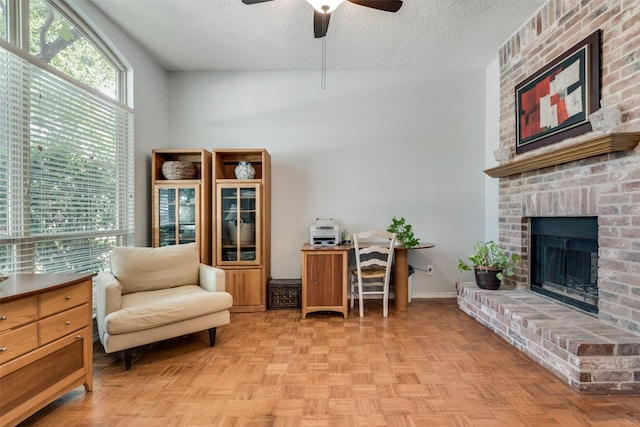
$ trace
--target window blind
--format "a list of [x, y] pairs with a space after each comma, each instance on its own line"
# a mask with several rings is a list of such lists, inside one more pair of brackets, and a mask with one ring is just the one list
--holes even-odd
[[0, 47], [0, 167], [0, 255], [0, 269], [6, 273], [28, 272], [47, 273], [66, 271], [81, 272], [104, 270], [112, 247], [133, 244], [133, 186], [134, 180], [133, 151], [133, 112], [126, 107], [92, 92], [49, 69], [35, 64], [8, 50]]

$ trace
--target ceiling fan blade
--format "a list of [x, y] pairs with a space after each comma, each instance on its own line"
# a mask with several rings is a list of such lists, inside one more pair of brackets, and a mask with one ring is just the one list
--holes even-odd
[[397, 12], [401, 8], [402, 4], [402, 0], [346, 0], [352, 3], [362, 6], [384, 11], [391, 12]]
[[330, 13], [322, 13], [314, 10], [314, 32], [315, 38], [321, 38], [326, 36], [330, 17]]
[[256, 4], [264, 2], [273, 1], [271, 0], [241, 0], [243, 4], [249, 5]]

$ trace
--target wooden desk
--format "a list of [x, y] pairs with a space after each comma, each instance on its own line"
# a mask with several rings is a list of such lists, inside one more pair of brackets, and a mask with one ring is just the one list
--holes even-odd
[[[304, 319], [307, 313], [317, 311], [336, 311], [342, 313], [345, 318], [349, 315], [347, 306], [349, 283], [349, 276], [348, 253], [355, 248], [352, 244], [325, 247], [306, 244], [302, 248], [302, 318]], [[395, 287], [395, 309], [403, 311], [408, 309], [408, 248], [396, 245], [394, 254], [395, 260], [395, 271], [394, 275]], [[436, 244], [424, 242], [411, 250], [431, 248]]]

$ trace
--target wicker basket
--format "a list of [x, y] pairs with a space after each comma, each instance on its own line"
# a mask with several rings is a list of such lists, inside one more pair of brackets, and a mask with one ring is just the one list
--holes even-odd
[[238, 226], [240, 227], [240, 245], [253, 245], [255, 242], [255, 224], [250, 223], [246, 223], [241, 220], [233, 220], [228, 222], [228, 226], [229, 238], [231, 245], [236, 245], [238, 240], [237, 236]]
[[165, 161], [162, 166], [162, 172], [164, 177], [169, 180], [175, 180], [192, 179], [196, 178], [197, 171], [195, 166], [192, 162], [178, 161]]

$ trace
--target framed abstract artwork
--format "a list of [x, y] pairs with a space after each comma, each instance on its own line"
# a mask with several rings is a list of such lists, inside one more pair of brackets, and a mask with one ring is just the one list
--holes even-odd
[[600, 108], [600, 84], [601, 72], [600, 59], [601, 29], [593, 33], [515, 87], [516, 103], [516, 153], [521, 153], [591, 131], [589, 115]]

